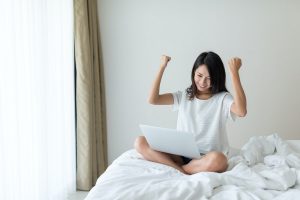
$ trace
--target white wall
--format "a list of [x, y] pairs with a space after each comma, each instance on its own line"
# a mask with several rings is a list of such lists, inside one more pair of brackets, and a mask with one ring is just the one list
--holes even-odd
[[[193, 63], [197, 56], [203, 51], [212, 50], [218, 53], [226, 64], [231, 56], [240, 56], [243, 60], [243, 65], [240, 73], [245, 92], [248, 100], [248, 116], [228, 125], [229, 139], [232, 146], [239, 147], [250, 137], [256, 135], [266, 135], [276, 132], [284, 138], [295, 139], [300, 139], [299, 129], [300, 99], [299, 91], [300, 69], [299, 63], [300, 55], [300, 1], [292, 0], [259, 0], [247, 1], [233, 0], [225, 1], [209, 0], [205, 1], [153, 0], [98, 0], [99, 18], [105, 71], [108, 129], [108, 155], [110, 163], [125, 150], [131, 149], [135, 137], [141, 134], [138, 125], [142, 123], [172, 128], [176, 128], [176, 121], [177, 113], [171, 111], [170, 106], [153, 106], [146, 103], [150, 87], [158, 69], [161, 54], [171, 55], [172, 59], [164, 75], [161, 86], [161, 92], [172, 92], [185, 89], [190, 83], [190, 74]], [[233, 92], [228, 75], [227, 83], [228, 89]]]

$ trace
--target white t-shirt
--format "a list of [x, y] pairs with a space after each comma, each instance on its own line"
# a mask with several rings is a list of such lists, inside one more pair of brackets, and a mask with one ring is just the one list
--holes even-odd
[[231, 94], [227, 92], [221, 92], [212, 96], [206, 100], [201, 100], [195, 97], [193, 100], [189, 100], [185, 92], [179, 91], [174, 93], [173, 92], [174, 103], [173, 108], [174, 112], [178, 110], [177, 130], [193, 133], [195, 137], [198, 148], [200, 153], [206, 153], [212, 151], [217, 151], [222, 152], [226, 155], [227, 153], [228, 155], [229, 147], [226, 129], [226, 123], [228, 118], [234, 121], [236, 116], [230, 111], [231, 106], [233, 102], [233, 98]]

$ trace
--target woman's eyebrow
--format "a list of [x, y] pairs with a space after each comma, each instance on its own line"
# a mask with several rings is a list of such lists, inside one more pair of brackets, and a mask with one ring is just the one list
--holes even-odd
[[[205, 76], [201, 73], [199, 72], [196, 73], [199, 75]], [[210, 76], [207, 76], [207, 78], [210, 78]]]

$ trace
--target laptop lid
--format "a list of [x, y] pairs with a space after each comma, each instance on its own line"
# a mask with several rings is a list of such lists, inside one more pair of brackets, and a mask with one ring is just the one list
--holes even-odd
[[196, 144], [193, 134], [186, 132], [178, 131], [174, 129], [171, 129], [158, 127], [146, 125], [141, 124], [140, 127], [143, 133], [146, 138], [148, 143], [152, 149], [163, 152], [170, 153], [176, 155], [184, 156], [190, 158], [199, 158], [201, 157]]

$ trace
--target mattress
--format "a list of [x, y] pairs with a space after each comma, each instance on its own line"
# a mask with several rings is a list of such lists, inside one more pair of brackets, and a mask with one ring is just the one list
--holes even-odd
[[266, 136], [258, 136], [250, 138], [248, 142], [239, 150], [232, 153], [229, 159], [229, 166], [227, 171], [223, 173], [203, 172], [192, 175], [186, 175], [171, 167], [161, 164], [148, 161], [133, 149], [126, 151], [116, 159], [98, 179], [96, 184], [87, 195], [86, 200], [159, 200], [175, 199], [182, 200], [199, 200], [211, 199], [215, 200], [266, 199], [278, 200], [281, 199], [299, 199], [300, 193], [300, 140], [285, 141], [276, 134]]

